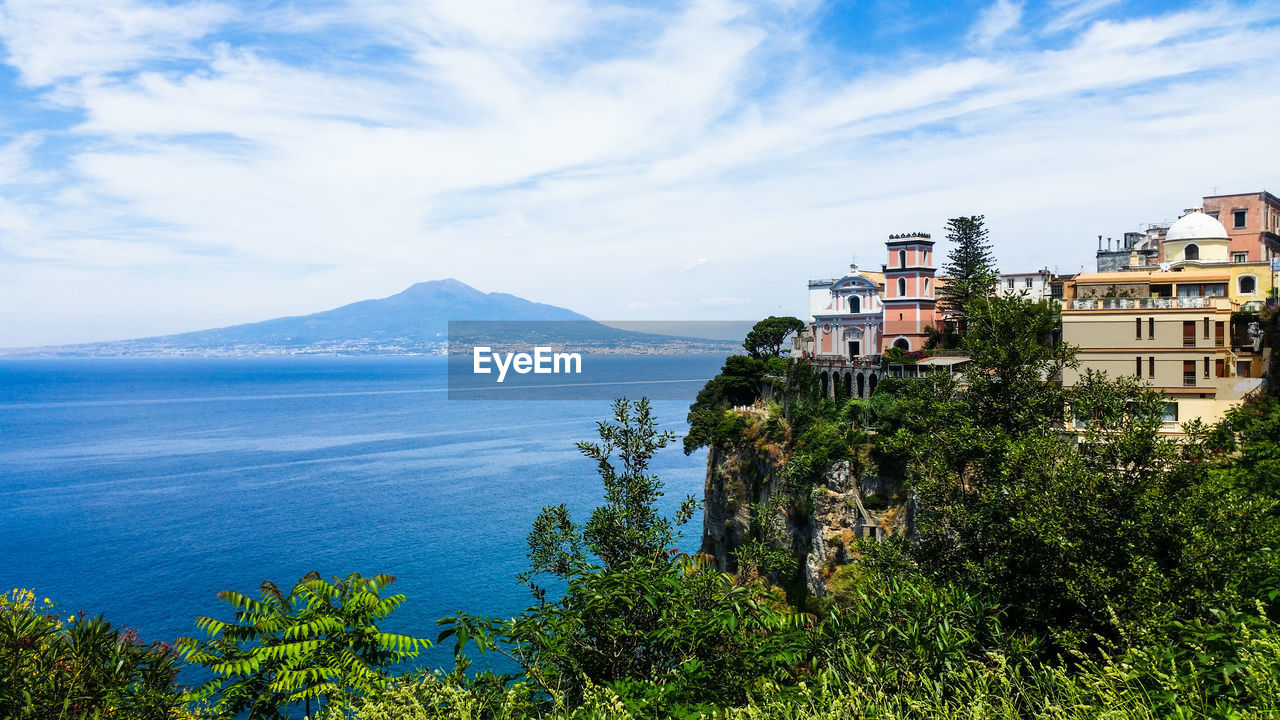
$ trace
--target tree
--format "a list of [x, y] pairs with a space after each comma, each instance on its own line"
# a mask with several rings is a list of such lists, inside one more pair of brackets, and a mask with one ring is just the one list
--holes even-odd
[[579, 450], [595, 462], [605, 489], [605, 504], [595, 509], [586, 524], [576, 526], [564, 505], [543, 508], [528, 538], [530, 570], [520, 577], [526, 582], [535, 575], [549, 574], [566, 581], [564, 596], [552, 602], [544, 589], [533, 587], [538, 604], [509, 620], [460, 613], [438, 621], [444, 628], [438, 640], [453, 637], [460, 670], [470, 663], [462, 652], [471, 643], [481, 652], [499, 651], [521, 666], [523, 678], [538, 688], [548, 703], [581, 701], [593, 686], [606, 686], [633, 702], [648, 717], [663, 717], [674, 703], [711, 703], [727, 697], [739, 702], [762, 677], [777, 676], [797, 664], [799, 629], [808, 616], [779, 609], [780, 597], [713, 568], [705, 557], [691, 557], [672, 549], [676, 528], [689, 520], [696, 503], [690, 496], [673, 519], [660, 516], [655, 503], [661, 495], [661, 480], [648, 472], [649, 460], [674, 437], [658, 430], [646, 399], [633, 403], [621, 398], [614, 405], [614, 422], [598, 422], [599, 443], [578, 443]]
[[939, 288], [939, 295], [948, 309], [959, 316], [958, 329], [962, 335], [966, 332], [965, 313], [969, 304], [975, 300], [988, 297], [994, 293], [997, 273], [987, 231], [983, 223], [984, 215], [950, 218], [947, 224], [947, 239], [953, 246], [943, 269], [948, 281]]
[[419, 650], [432, 645], [428, 640], [382, 631], [376, 625], [406, 600], [402, 593], [383, 598], [379, 593], [396, 579], [384, 573], [367, 579], [357, 573], [329, 582], [314, 571], [303, 577], [287, 596], [271, 581], [262, 582], [260, 601], [230, 590], [218, 595], [236, 609], [233, 622], [200, 617], [196, 624], [211, 636], [201, 643], [186, 637], [178, 641], [186, 661], [206, 667], [215, 677], [192, 694], [195, 700], [213, 700], [215, 710], [231, 715], [246, 713], [249, 720], [281, 718], [281, 710], [293, 703], [305, 702], [307, 715], [311, 714], [311, 701], [346, 702], [385, 687], [387, 667], [417, 655]]
[[675, 528], [687, 522], [697, 507], [692, 495], [683, 503], [674, 521], [659, 514], [654, 503], [662, 496], [662, 480], [648, 472], [648, 464], [656, 451], [667, 446], [676, 436], [670, 432], [659, 432], [647, 398], [631, 403], [622, 397], [614, 402], [614, 423], [597, 422], [600, 443], [580, 442], [577, 446], [581, 453], [595, 462], [605, 490], [605, 505], [596, 508], [583, 527], [575, 527], [564, 505], [545, 507], [536, 520], [528, 539], [531, 570], [522, 577], [527, 580], [539, 572], [563, 577], [588, 565], [585, 549], [601, 559], [606, 570], [625, 562], [665, 562], [666, 554], [675, 538]]
[[743, 341], [743, 346], [752, 358], [776, 357], [780, 356], [782, 344], [790, 334], [797, 332], [805, 328], [805, 323], [799, 319], [791, 316], [771, 316], [756, 323]]
[[0, 597], [0, 717], [18, 719], [56, 718], [67, 720], [110, 718], [121, 720], [177, 720], [194, 717], [186, 711], [184, 692], [174, 684], [178, 671], [178, 655], [165, 643], [142, 644], [134, 630], [115, 628], [101, 617], [77, 616], [64, 621], [49, 598], [38, 604], [32, 591], [17, 589]]

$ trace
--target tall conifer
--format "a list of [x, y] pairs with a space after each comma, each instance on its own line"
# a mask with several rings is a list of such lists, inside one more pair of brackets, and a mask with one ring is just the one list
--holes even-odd
[[965, 333], [964, 307], [974, 300], [985, 298], [994, 293], [998, 272], [994, 265], [994, 258], [982, 215], [951, 218], [947, 224], [947, 238], [953, 245], [943, 270], [948, 281], [938, 289], [945, 308], [957, 317], [960, 332]]

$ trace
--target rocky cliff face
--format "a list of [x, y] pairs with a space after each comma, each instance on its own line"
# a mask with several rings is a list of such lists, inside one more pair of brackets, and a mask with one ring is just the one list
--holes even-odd
[[[822, 483], [813, 488], [810, 503], [796, 503], [782, 483], [779, 463], [750, 449], [711, 448], [708, 452], [707, 475], [704, 490], [704, 526], [702, 551], [714, 557], [719, 569], [733, 573], [739, 569], [733, 552], [751, 539], [751, 505], [780, 508], [770, 513], [775, 536], [797, 559], [797, 575], [793, 578], [772, 578], [783, 586], [802, 587], [810, 597], [826, 594], [826, 581], [836, 567], [849, 561], [848, 549], [854, 538], [882, 538], [905, 530], [907, 521], [905, 506], [885, 503], [901, 494], [898, 481], [869, 474], [855, 478], [852, 463], [840, 460], [825, 472]], [[881, 510], [867, 509], [869, 504]]]

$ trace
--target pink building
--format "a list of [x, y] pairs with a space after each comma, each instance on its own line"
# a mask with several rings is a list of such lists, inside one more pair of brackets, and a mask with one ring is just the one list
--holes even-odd
[[809, 283], [810, 305], [810, 328], [813, 339], [813, 354], [818, 357], [851, 359], [879, 353], [882, 346], [882, 327], [883, 321], [881, 296], [884, 280], [882, 274], [862, 271], [855, 265], [851, 265], [849, 272], [839, 279], [813, 281]]
[[882, 351], [894, 347], [907, 351], [922, 350], [927, 338], [927, 328], [938, 328], [938, 316], [935, 296], [936, 286], [933, 247], [934, 243], [926, 232], [891, 236], [886, 244], [888, 249], [888, 263], [884, 266], [885, 292], [883, 300], [883, 334]]

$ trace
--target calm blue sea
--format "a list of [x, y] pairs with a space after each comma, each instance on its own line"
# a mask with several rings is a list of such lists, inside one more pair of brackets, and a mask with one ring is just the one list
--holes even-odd
[[[605, 394], [638, 397], [650, 389], [665, 398], [654, 403], [663, 427], [683, 433], [687, 406], [724, 360], [718, 356], [605, 357], [593, 360], [593, 381], [618, 382], [617, 391], [575, 401], [448, 401], [444, 362], [439, 358], [78, 359], [0, 360], [0, 592], [25, 586], [60, 603], [66, 613], [85, 610], [158, 641], [199, 634], [192, 621], [199, 616], [231, 617], [215, 593], [228, 589], [254, 594], [264, 578], [286, 587], [313, 569], [326, 576], [388, 572], [399, 578], [393, 589], [409, 597], [387, 628], [436, 638], [435, 620], [459, 609], [508, 617], [531, 603], [528, 593], [513, 577], [525, 567], [525, 535], [541, 506], [564, 502], [582, 520], [602, 494], [592, 463], [577, 452], [574, 442], [595, 439], [595, 423], [610, 414]], [[705, 458], [701, 453], [686, 458], [676, 444], [659, 454], [654, 467], [666, 483], [668, 511], [687, 494], [701, 498]], [[685, 528], [684, 549], [698, 545], [701, 517]], [[438, 648], [424, 659], [428, 665], [447, 665], [448, 653]], [[649, 389], [640, 380], [666, 381]]]

